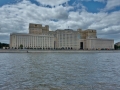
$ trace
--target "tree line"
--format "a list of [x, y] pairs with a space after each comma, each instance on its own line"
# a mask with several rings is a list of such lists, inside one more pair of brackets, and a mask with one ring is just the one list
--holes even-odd
[[0, 48], [7, 47], [9, 47], [9, 44], [3, 43], [0, 42]]
[[116, 50], [120, 50], [120, 46], [116, 45], [114, 45], [114, 49]]

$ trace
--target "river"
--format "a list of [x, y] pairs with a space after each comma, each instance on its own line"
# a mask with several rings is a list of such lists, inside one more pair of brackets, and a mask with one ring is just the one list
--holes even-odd
[[62, 53], [64, 52], [57, 53], [53, 52], [51, 53], [44, 52], [40, 53], [0, 53], [0, 90], [120, 90], [120, 53], [108, 53], [84, 52], [74, 53], [75, 52], [70, 53], [68, 52]]

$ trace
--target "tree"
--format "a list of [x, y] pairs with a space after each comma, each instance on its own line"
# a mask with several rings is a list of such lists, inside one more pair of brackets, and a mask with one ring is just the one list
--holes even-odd
[[120, 49], [120, 46], [116, 45], [114, 45], [114, 49], [116, 50]]
[[118, 49], [120, 49], [120, 46], [118, 46]]
[[114, 49], [117, 50], [117, 45], [114, 45]]
[[23, 45], [21, 43], [20, 48], [23, 49]]
[[2, 48], [2, 45], [0, 41], [0, 48]]
[[0, 48], [7, 47], [9, 47], [9, 44], [3, 43], [0, 42]]

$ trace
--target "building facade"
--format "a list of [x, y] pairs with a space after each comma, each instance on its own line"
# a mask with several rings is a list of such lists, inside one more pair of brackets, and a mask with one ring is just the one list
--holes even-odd
[[56, 41], [55, 45], [57, 46], [54, 47], [61, 49], [77, 49], [79, 46], [78, 45], [80, 37], [80, 35], [77, 31], [69, 30], [71, 29], [68, 29], [64, 30], [56, 30], [56, 34], [55, 34], [56, 36], [56, 40], [55, 43]]
[[12, 33], [10, 36], [10, 48], [14, 48], [19, 49], [21, 46], [22, 44], [22, 47], [28, 49], [28, 48], [35, 49], [53, 49], [54, 47], [54, 36], [50, 35], [42, 35], [28, 34], [16, 33]]
[[89, 38], [91, 39], [86, 39], [86, 48], [89, 49], [95, 50], [96, 49], [100, 50], [103, 49], [114, 49], [114, 41], [110, 39], [105, 39], [95, 38], [97, 39], [93, 38]]
[[10, 48], [20, 48], [20, 44], [21, 46], [22, 44], [23, 48], [30, 48], [37, 49], [35, 48], [46, 49], [72, 49], [76, 50], [81, 49], [90, 49], [88, 50], [95, 49], [114, 49], [114, 40], [110, 39], [103, 39], [97, 38], [97, 34], [96, 30], [88, 29], [83, 31], [82, 29], [78, 29], [77, 31], [71, 30], [73, 29], [68, 29], [62, 30], [58, 29], [55, 31], [49, 31], [49, 26], [47, 25], [46, 24], [44, 28], [41, 24], [34, 24], [30, 23], [29, 26], [29, 34], [15, 33], [10, 34]]

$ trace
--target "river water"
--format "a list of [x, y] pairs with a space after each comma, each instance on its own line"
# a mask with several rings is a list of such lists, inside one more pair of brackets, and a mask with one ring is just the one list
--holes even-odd
[[120, 90], [120, 53], [99, 53], [91, 52], [75, 53], [72, 52], [68, 53], [0, 53], [0, 90]]

